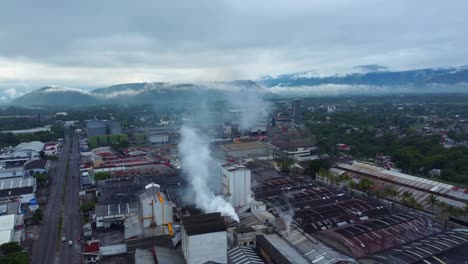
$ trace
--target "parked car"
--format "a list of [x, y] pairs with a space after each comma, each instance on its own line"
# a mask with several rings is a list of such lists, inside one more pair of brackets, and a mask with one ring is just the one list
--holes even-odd
[[69, 240], [68, 244], [71, 246], [73, 244], [72, 240]]

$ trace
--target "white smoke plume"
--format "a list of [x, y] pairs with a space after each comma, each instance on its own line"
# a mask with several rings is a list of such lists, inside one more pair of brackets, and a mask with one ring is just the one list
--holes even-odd
[[192, 128], [183, 125], [180, 132], [181, 132], [182, 139], [178, 146], [182, 161], [182, 169], [188, 177], [188, 180], [195, 194], [195, 203], [196, 207], [208, 213], [215, 212], [220, 212], [222, 215], [227, 216], [236, 221], [239, 222], [239, 218], [231, 204], [227, 202], [220, 196], [216, 196], [209, 187], [208, 183], [210, 180], [210, 164], [213, 159], [206, 141]]
[[239, 128], [243, 131], [251, 128], [255, 126], [258, 122], [263, 120], [266, 113], [265, 108], [265, 104], [263, 99], [263, 95], [257, 91], [249, 91], [246, 89], [239, 92], [229, 93], [228, 100], [231, 105], [241, 110], [239, 117]]
[[289, 198], [287, 194], [285, 197], [287, 209], [284, 209], [279, 207], [275, 208], [275, 210], [278, 214], [279, 218], [283, 221], [288, 237], [289, 235], [291, 230], [291, 226], [293, 221], [295, 212], [294, 213], [294, 208], [289, 202], [288, 200]]

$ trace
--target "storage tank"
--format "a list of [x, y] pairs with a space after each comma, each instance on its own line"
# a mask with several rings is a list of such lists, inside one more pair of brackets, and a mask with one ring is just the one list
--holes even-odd
[[107, 126], [103, 121], [95, 120], [89, 120], [88, 122], [87, 120], [86, 126], [87, 136], [90, 137], [102, 135], [106, 135], [107, 133]]
[[121, 126], [120, 122], [113, 120], [109, 121], [108, 122], [108, 128], [109, 134], [114, 135], [122, 134], [121, 133]]

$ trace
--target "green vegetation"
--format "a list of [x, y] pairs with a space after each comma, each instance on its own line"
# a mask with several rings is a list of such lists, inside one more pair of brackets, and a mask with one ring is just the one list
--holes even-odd
[[328, 170], [331, 166], [328, 161], [319, 159], [315, 160], [313, 160], [310, 162], [309, 167], [305, 169], [304, 173], [307, 175], [311, 176], [314, 180], [316, 177], [316, 175], [320, 170], [325, 169], [323, 170]]
[[35, 210], [31, 218], [32, 222], [36, 224], [42, 221], [43, 217], [43, 213], [41, 209], [36, 209], [38, 210]]
[[50, 177], [48, 173], [36, 173], [35, 172], [34, 177], [36, 180], [38, 184], [43, 184], [47, 182], [48, 181]]
[[145, 143], [146, 142], [146, 138], [145, 134], [136, 133], [134, 136], [136, 144], [140, 145]]
[[[45, 142], [54, 141], [64, 136], [64, 130], [62, 126], [58, 125], [53, 125], [50, 132], [46, 131], [39, 132], [28, 134], [20, 134], [4, 133], [0, 133], [0, 147], [15, 146], [22, 142], [38, 141]], [[6, 121], [4, 119], [0, 119], [0, 124]], [[21, 123], [20, 121], [16, 123]]]
[[[412, 107], [406, 106], [404, 111], [399, 111], [391, 105], [377, 105], [353, 106], [355, 105], [342, 106], [342, 111], [331, 113], [326, 113], [319, 111], [306, 113], [306, 123], [311, 132], [316, 135], [317, 145], [322, 153], [337, 155], [342, 154], [335, 144], [342, 143], [352, 147], [348, 154], [355, 158], [364, 160], [372, 159], [378, 154], [389, 155], [396, 166], [406, 173], [423, 176], [427, 176], [432, 169], [442, 169], [441, 180], [464, 185], [468, 185], [468, 147], [460, 146], [445, 149], [441, 144], [441, 135], [434, 133], [423, 134], [419, 129], [427, 123], [417, 116], [435, 114], [430, 111], [440, 111], [440, 117], [453, 112], [458, 113], [465, 111], [457, 105], [453, 109], [444, 105], [432, 108], [417, 105]], [[445, 128], [449, 126], [445, 121], [434, 121], [430, 126], [434, 128]], [[451, 132], [452, 136], [459, 139], [468, 139], [468, 132]], [[462, 131], [462, 125], [458, 125], [457, 131]]]
[[26, 264], [28, 261], [28, 256], [26, 252], [22, 252], [22, 249], [17, 242], [8, 242], [10, 243], [5, 243], [1, 245], [0, 246], [0, 250], [1, 250], [3, 254], [0, 258], [0, 263], [5, 264]]
[[276, 162], [280, 168], [281, 172], [286, 173], [290, 172], [290, 168], [293, 164], [294, 163], [293, 160], [289, 159], [278, 159]]
[[17, 242], [9, 242], [0, 245], [0, 249], [3, 253], [4, 254], [8, 254], [16, 252], [21, 251], [21, 248]]
[[28, 254], [25, 252], [14, 252], [0, 257], [0, 263], [5, 264], [27, 264], [28, 262]]
[[95, 209], [95, 205], [97, 205], [93, 202], [85, 202], [87, 203], [83, 203], [80, 207], [80, 209], [84, 214]]
[[94, 174], [94, 178], [96, 181], [108, 179], [110, 176], [110, 174], [105, 172], [98, 172]]
[[129, 146], [128, 137], [126, 134], [120, 134], [118, 135], [106, 135], [96, 136], [88, 138], [88, 143], [90, 146], [90, 148], [95, 148], [101, 146], [113, 146], [117, 148], [125, 148]]

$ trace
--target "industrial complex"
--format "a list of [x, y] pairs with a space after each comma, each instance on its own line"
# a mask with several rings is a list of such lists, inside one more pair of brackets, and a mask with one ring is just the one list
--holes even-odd
[[[47, 186], [62, 177], [69, 177], [63, 182], [76, 190], [78, 211], [73, 222], [65, 213], [60, 216], [77, 228], [70, 232], [65, 225], [59, 232], [64, 258], [79, 258], [81, 263], [230, 263], [234, 264], [261, 263], [311, 263], [318, 264], [341, 263], [465, 263], [468, 246], [468, 224], [464, 216], [452, 214], [426, 202], [431, 197], [461, 211], [468, 202], [468, 189], [414, 176], [369, 163], [356, 161], [346, 156], [334, 157], [321, 155], [304, 125], [300, 99], [290, 103], [289, 111], [271, 114], [258, 121], [257, 129], [244, 130], [233, 120], [222, 120], [206, 125], [200, 124], [188, 132], [174, 121], [161, 122], [157, 127], [124, 127], [116, 120], [90, 120], [74, 123], [68, 130], [68, 139], [54, 142], [27, 142], [5, 149], [0, 157], [0, 243], [15, 241], [25, 245], [34, 237], [24, 219], [31, 219], [35, 211], [41, 208], [53, 210], [48, 203]], [[314, 161], [325, 161], [331, 166], [314, 173], [307, 170]], [[190, 156], [182, 145], [187, 135], [192, 136], [188, 142], [196, 151]], [[68, 205], [65, 191], [59, 189], [63, 194], [55, 194], [56, 202]], [[196, 138], [191, 133], [210, 135]], [[240, 115], [239, 111], [230, 110], [229, 114]], [[406, 195], [392, 195], [389, 190]], [[43, 174], [55, 176], [45, 180]], [[407, 203], [414, 200], [420, 207]], [[371, 185], [365, 188], [364, 183], [370, 181]], [[65, 161], [63, 155], [72, 153]]]

